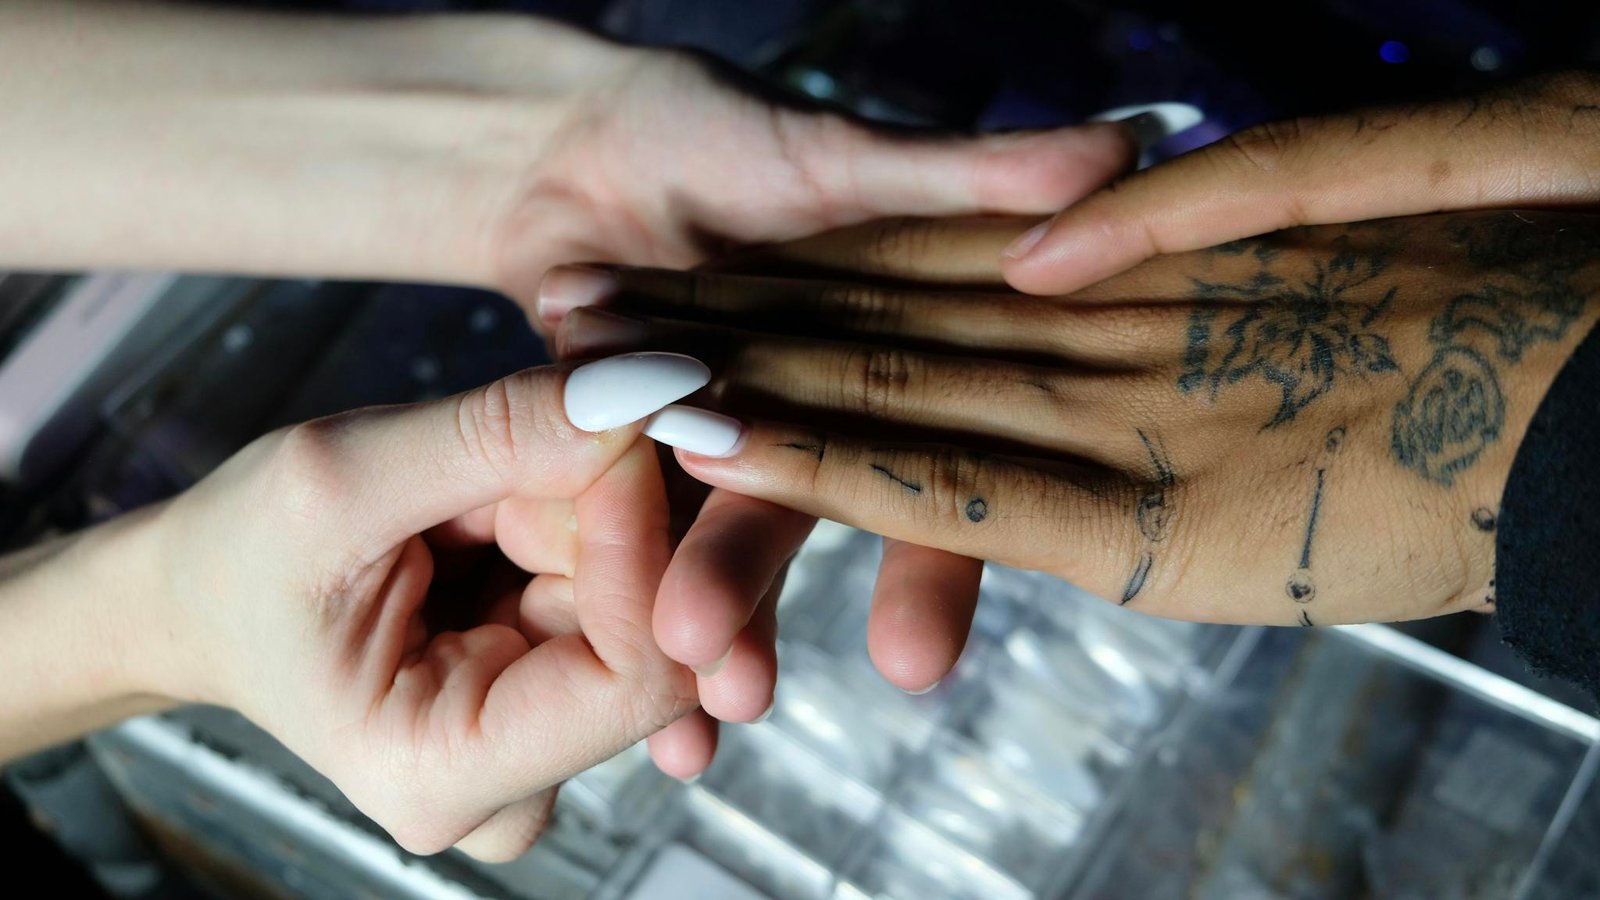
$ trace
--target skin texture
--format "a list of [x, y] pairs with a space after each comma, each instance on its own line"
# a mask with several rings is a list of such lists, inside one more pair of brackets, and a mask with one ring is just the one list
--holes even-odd
[[[175, 500], [0, 564], [0, 628], [9, 638], [0, 663], [0, 758], [12, 757], [130, 715], [189, 701], [235, 707], [308, 761], [409, 850], [427, 854], [455, 846], [486, 860], [508, 860], [527, 850], [544, 826], [558, 783], [680, 719], [696, 707], [692, 673], [662, 656], [650, 634], [650, 606], [670, 555], [667, 502], [653, 448], [634, 424], [598, 435], [579, 431], [561, 413], [565, 367], [530, 370], [463, 395], [423, 404], [356, 411], [266, 435]], [[715, 739], [702, 728], [686, 728], [663, 766], [692, 774], [708, 764]]]
[[1439, 211], [1518, 207], [1585, 207], [1600, 202], [1600, 75], [1574, 71], [1507, 85], [1474, 97], [1269, 123], [1241, 131], [1206, 147], [1117, 182], [1061, 212], [1025, 253], [1022, 240], [1006, 250], [1002, 265], [1007, 281], [1021, 291], [1046, 295], [1063, 294], [1107, 278], [1157, 254], [1184, 252], [1289, 227], [1350, 222]]
[[[706, 398], [731, 414], [752, 419], [743, 451], [720, 461], [679, 454], [685, 471], [712, 484], [931, 547], [1060, 575], [1105, 597], [1157, 615], [1208, 621], [1308, 625], [1416, 618], [1483, 606], [1493, 600], [1493, 518], [1515, 450], [1543, 392], [1598, 313], [1600, 224], [1581, 213], [1513, 212], [1448, 215], [1289, 231], [1200, 252], [1159, 257], [1069, 298], [1037, 298], [1005, 292], [993, 262], [1016, 224], [1004, 221], [880, 223], [785, 247], [760, 263], [809, 278], [622, 270], [623, 289], [601, 309], [577, 309], [562, 326], [562, 346], [582, 355], [646, 348], [696, 352], [719, 373]], [[928, 604], [928, 615], [949, 622], [969, 615]]]
[[[973, 139], [888, 135], [828, 114], [759, 99], [687, 53], [619, 47], [550, 21], [519, 15], [332, 16], [178, 3], [0, 0], [0, 245], [0, 265], [24, 269], [164, 269], [465, 284], [502, 290], [534, 314], [538, 283], [549, 266], [584, 259], [645, 265], [691, 266], [744, 243], [786, 240], [889, 214], [1045, 213], [1076, 200], [1132, 164], [1133, 138], [1120, 124]], [[717, 647], [687, 640], [682, 659], [701, 668], [703, 700], [723, 718], [749, 721], [770, 705], [775, 666], [770, 623], [779, 572], [750, 580], [718, 527], [755, 521], [764, 547], [798, 546], [811, 525], [808, 517], [676, 479], [670, 505], [681, 536], [703, 504], [709, 518], [662, 596], [682, 604], [695, 595], [752, 597]], [[709, 761], [716, 730], [698, 711], [651, 736], [651, 753], [669, 774], [690, 777]], [[503, 550], [527, 571], [545, 572], [569, 541], [557, 534], [551, 547], [533, 541]], [[970, 565], [942, 552], [912, 548], [899, 557], [928, 566]], [[62, 708], [87, 709], [104, 690], [62, 699]], [[159, 700], [114, 706], [135, 713]]]

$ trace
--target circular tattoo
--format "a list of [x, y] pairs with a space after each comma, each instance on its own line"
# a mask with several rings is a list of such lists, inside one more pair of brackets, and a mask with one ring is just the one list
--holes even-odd
[[986, 501], [981, 498], [973, 498], [967, 505], [965, 509], [965, 514], [969, 521], [976, 523], [982, 522], [988, 516], [988, 507]]
[[1303, 569], [1296, 571], [1290, 578], [1286, 586], [1286, 592], [1291, 599], [1298, 603], [1309, 603], [1314, 599], [1315, 588], [1307, 571]]
[[1471, 465], [1487, 445], [1498, 438], [1504, 422], [1505, 404], [1495, 373], [1487, 360], [1475, 351], [1461, 346], [1441, 348], [1427, 367], [1413, 381], [1408, 395], [1394, 408], [1392, 428], [1392, 450], [1399, 462], [1428, 478], [1449, 485], [1455, 472]]
[[1337, 453], [1341, 446], [1346, 434], [1346, 430], [1342, 425], [1329, 431], [1325, 439], [1325, 452], [1330, 455]]

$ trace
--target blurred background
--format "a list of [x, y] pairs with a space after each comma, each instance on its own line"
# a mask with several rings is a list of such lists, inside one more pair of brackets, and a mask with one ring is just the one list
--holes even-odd
[[[878, 539], [826, 523], [802, 553], [781, 606], [780, 683], [774, 715], [762, 725], [727, 727], [716, 765], [692, 786], [659, 775], [638, 747], [567, 785], [548, 836], [519, 862], [491, 867], [452, 853], [422, 860], [400, 851], [320, 777], [234, 713], [202, 707], [135, 721], [8, 767], [0, 795], [0, 856], [58, 885], [114, 897], [905, 898], [1205, 897], [1568, 898], [1600, 896], [1600, 724], [1592, 699], [1528, 676], [1499, 643], [1491, 620], [1471, 613], [1399, 628], [1249, 629], [1161, 622], [1098, 601], [1057, 580], [991, 567], [972, 639], [955, 675], [923, 697], [897, 692], [870, 669], [863, 636]], [[292, 4], [369, 11], [515, 8], [565, 18], [633, 43], [699, 47], [776, 86], [878, 121], [949, 130], [1009, 129], [1070, 123], [1123, 104], [1176, 100], [1198, 106], [1206, 119], [1156, 150], [1159, 159], [1268, 118], [1473, 90], [1528, 73], [1600, 61], [1600, 6], [1464, 0], [1191, 3], [1070, 0], [641, 0], [484, 3], [350, 1]], [[542, 361], [544, 349], [513, 305], [495, 295], [433, 287], [177, 276], [165, 273], [0, 274], [0, 390], [38, 413], [0, 445], [0, 549], [81, 527], [183, 490], [253, 437], [276, 426], [352, 407], [442, 396]], [[18, 378], [19, 361], [44, 352], [75, 360], [51, 381]], [[89, 310], [107, 310], [90, 330], [72, 328]]]

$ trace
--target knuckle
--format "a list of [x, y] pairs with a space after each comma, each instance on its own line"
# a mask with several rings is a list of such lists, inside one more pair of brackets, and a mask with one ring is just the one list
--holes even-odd
[[1260, 124], [1237, 132], [1224, 139], [1222, 146], [1223, 151], [1253, 174], [1270, 176], [1278, 173], [1290, 159], [1307, 129], [1307, 119], [1290, 119]]
[[911, 393], [912, 383], [916, 373], [912, 358], [901, 349], [886, 347], [871, 347], [850, 351], [847, 363], [847, 376], [844, 382], [846, 394], [845, 404], [862, 414], [876, 417], [887, 416], [902, 411]]
[[888, 267], [901, 267], [907, 265], [926, 249], [928, 242], [928, 232], [914, 219], [901, 217], [885, 220], [874, 225], [868, 239], [861, 243], [858, 250], [860, 267], [868, 270]]
[[524, 454], [524, 434], [536, 419], [531, 402], [523, 382], [514, 378], [504, 378], [459, 396], [456, 419], [458, 440], [468, 458], [482, 460], [498, 472], [514, 471]]
[[831, 285], [819, 292], [816, 312], [821, 320], [836, 319], [844, 326], [871, 332], [887, 331], [893, 328], [899, 320], [903, 305], [898, 295], [876, 287], [857, 285]]
[[292, 516], [314, 521], [346, 507], [351, 486], [342, 449], [344, 431], [348, 424], [344, 417], [329, 417], [295, 425], [284, 431], [272, 459], [270, 494], [277, 505]]

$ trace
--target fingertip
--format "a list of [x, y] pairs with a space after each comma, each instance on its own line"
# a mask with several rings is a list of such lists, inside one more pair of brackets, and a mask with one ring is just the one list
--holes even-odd
[[1075, 202], [1134, 167], [1139, 151], [1133, 131], [1121, 123], [1098, 123], [1030, 134], [995, 137], [992, 150], [977, 171], [975, 189], [981, 206], [989, 210], [1013, 213], [1052, 213]]
[[702, 710], [696, 709], [646, 739], [647, 749], [657, 768], [670, 777], [689, 783], [697, 781], [714, 760], [718, 739], [718, 723]]

